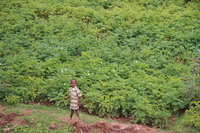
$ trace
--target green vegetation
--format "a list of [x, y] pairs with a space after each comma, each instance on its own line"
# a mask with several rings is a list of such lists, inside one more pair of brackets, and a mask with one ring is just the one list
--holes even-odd
[[193, 102], [191, 103], [195, 105], [191, 105], [189, 110], [186, 110], [185, 118], [183, 122], [184, 122], [184, 124], [188, 126], [195, 127], [195, 128], [200, 130], [200, 101], [196, 102]]
[[[27, 123], [28, 124], [24, 125], [13, 126], [9, 124], [2, 127], [1, 127], [0, 131], [3, 132], [7, 128], [11, 128], [12, 126], [12, 132], [15, 133], [21, 132], [22, 133], [28, 133], [26, 132], [32, 133], [39, 132], [50, 133], [48, 132], [55, 133], [59, 133], [63, 132], [67, 133], [72, 132], [74, 131], [73, 127], [68, 125], [68, 122], [63, 122], [62, 119], [63, 118], [69, 117], [70, 113], [70, 110], [68, 109], [61, 109], [57, 107], [48, 107], [40, 105], [29, 105], [21, 104], [17, 104], [13, 106], [6, 106], [5, 111], [5, 113], [13, 113], [17, 112], [17, 114], [22, 114], [28, 110], [32, 112], [31, 113], [27, 115], [23, 116], [20, 116], [20, 119], [22, 119], [26, 121]], [[93, 123], [97, 121], [102, 121], [102, 120], [106, 121], [111, 122], [111, 120], [101, 119], [103, 118], [98, 118], [97, 116], [93, 116], [82, 113], [81, 112], [81, 117], [83, 122], [88, 124]], [[59, 125], [60, 123], [60, 126], [57, 126], [56, 130], [51, 130], [50, 127], [51, 124], [55, 124]], [[76, 118], [76, 116], [73, 117]]]
[[[70, 102], [62, 100], [68, 93], [70, 79], [75, 77], [78, 81], [78, 85], [83, 93], [82, 105], [87, 108], [90, 112], [94, 111], [100, 116], [117, 116], [121, 115], [133, 117], [133, 122], [147, 125], [164, 127], [168, 121], [168, 117], [173, 113], [181, 109], [188, 109], [191, 102], [199, 101], [200, 89], [200, 68], [199, 64], [200, 52], [200, 13], [200, 0], [193, 0], [186, 2], [182, 0], [87, 0], [23, 0], [0, 0], [0, 67], [0, 98], [9, 104], [25, 103], [36, 100], [49, 100], [55, 103], [55, 105], [63, 108]], [[199, 129], [199, 123], [196, 127], [196, 117], [193, 117], [194, 120], [189, 125]]]
[[190, 109], [186, 110], [186, 113], [180, 117], [177, 118], [177, 122], [175, 124], [171, 129], [170, 127], [170, 130], [175, 132], [178, 133], [200, 133], [200, 112], [199, 114], [200, 110], [200, 104], [199, 104], [200, 102], [192, 102], [191, 107], [190, 105]]
[[[3, 113], [8, 114], [12, 113], [23, 114], [27, 114], [24, 116], [16, 116], [16, 119], [19, 120], [19, 118], [26, 121], [28, 123], [24, 125], [16, 125], [13, 122], [9, 124], [5, 125], [0, 128], [0, 132], [5, 132], [5, 129], [8, 129], [14, 133], [19, 133], [17, 132], [25, 133], [30, 132], [28, 133], [43, 132], [47, 133], [45, 132], [59, 133], [66, 132], [66, 133], [74, 131], [73, 127], [68, 125], [68, 122], [63, 122], [63, 118], [67, 118], [70, 114], [70, 110], [68, 109], [64, 109], [57, 107], [48, 106], [44, 106], [37, 104], [33, 105], [21, 104], [17, 104], [13, 105], [6, 105]], [[177, 119], [177, 121], [174, 126], [168, 129], [168, 131], [172, 131], [178, 133], [200, 133], [200, 131], [194, 129], [194, 128], [185, 125], [185, 120], [187, 120], [186, 115], [184, 115], [175, 119]], [[100, 118], [99, 117], [90, 115], [80, 112], [81, 118], [81, 120], [85, 123], [90, 124], [99, 121], [115, 122], [116, 121]], [[54, 130], [50, 130], [51, 123], [57, 125], [57, 128]], [[76, 115], [74, 115], [73, 119], [76, 119]], [[30, 112], [31, 113], [26, 113], [26, 112]], [[15, 126], [11, 125], [14, 124]]]

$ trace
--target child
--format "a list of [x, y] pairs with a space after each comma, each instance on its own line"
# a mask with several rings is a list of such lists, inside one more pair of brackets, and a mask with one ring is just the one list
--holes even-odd
[[80, 120], [79, 111], [80, 101], [80, 97], [82, 96], [80, 91], [78, 87], [77, 86], [76, 87], [77, 83], [76, 79], [71, 79], [70, 82], [71, 88], [69, 89], [70, 93], [69, 96], [68, 96], [64, 98], [65, 100], [69, 98], [71, 98], [70, 103], [71, 114], [70, 115], [70, 120], [71, 120], [75, 110], [76, 112], [76, 114], [79, 120]]

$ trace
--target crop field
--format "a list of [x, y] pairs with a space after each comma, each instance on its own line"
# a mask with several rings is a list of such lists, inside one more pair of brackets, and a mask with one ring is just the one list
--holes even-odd
[[76, 78], [83, 97], [81, 98], [82, 108], [101, 117], [132, 117], [132, 123], [142, 124], [143, 125], [165, 127], [168, 122], [168, 118], [173, 114], [182, 110], [186, 111], [188, 121], [184, 121], [185, 125], [200, 130], [200, 40], [200, 0], [33, 0], [0, 0], [0, 99], [7, 104], [15, 104], [32, 102], [37, 101], [51, 101], [56, 107], [64, 108], [69, 105], [69, 100], [63, 100], [69, 93], [70, 84], [69, 83], [70, 79]]

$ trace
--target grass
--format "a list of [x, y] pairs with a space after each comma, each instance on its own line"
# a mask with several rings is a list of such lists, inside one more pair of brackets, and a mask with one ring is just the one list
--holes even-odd
[[[69, 117], [70, 113], [70, 111], [68, 108], [66, 109], [50, 106], [45, 106], [37, 104], [33, 105], [21, 104], [17, 104], [15, 105], [6, 105], [5, 110], [5, 114], [16, 112], [14, 113], [21, 114], [25, 112], [25, 111], [29, 110], [33, 111], [28, 115], [19, 117], [29, 122], [28, 123], [28, 125], [20, 126], [16, 126], [12, 129], [12, 133], [62, 133], [70, 133], [74, 131], [73, 127], [69, 126], [67, 122], [63, 122], [60, 118], [65, 117]], [[167, 130], [177, 133], [200, 133], [200, 132], [190, 127], [186, 127], [183, 122], [184, 119], [184, 115], [180, 116], [182, 117], [177, 117], [176, 120], [177, 121], [174, 126]], [[82, 112], [80, 112], [81, 120], [85, 123], [90, 124], [99, 121], [103, 120], [109, 122], [113, 122], [112, 120], [108, 119], [100, 118], [96, 116], [89, 115]], [[63, 123], [55, 130], [50, 130], [49, 128], [52, 123], [58, 124]], [[9, 128], [13, 125], [9, 124], [5, 126], [0, 128], [0, 132], [4, 130], [5, 128]], [[76, 118], [76, 114], [74, 114], [73, 118]], [[32, 128], [31, 125], [34, 124]]]
[[[68, 109], [63, 109], [56, 107], [52, 107], [54, 106], [49, 107], [37, 104], [35, 105], [18, 104], [14, 105], [7, 105], [5, 109], [5, 112], [6, 114], [11, 113], [15, 113], [20, 114], [24, 113], [27, 109], [32, 111], [33, 112], [28, 115], [20, 117], [20, 118], [25, 119], [28, 123], [28, 125], [20, 126], [16, 126], [12, 129], [12, 133], [19, 133], [17, 132], [24, 133], [50, 133], [48, 132], [55, 133], [65, 133], [74, 132], [73, 127], [69, 126], [67, 122], [63, 122], [60, 118], [65, 117], [69, 117], [70, 113], [70, 110]], [[83, 122], [88, 124], [103, 120], [106, 121], [111, 122], [112, 120], [105, 119], [97, 117], [98, 116], [93, 116], [80, 112], [81, 119]], [[52, 123], [53, 123], [57, 124], [62, 123], [60, 127], [55, 130], [50, 130], [49, 128]], [[1, 126], [0, 132], [4, 130], [2, 129], [9, 128], [13, 125], [8, 124], [2, 128]], [[34, 124], [34, 128], [29, 126], [33, 124]], [[73, 118], [76, 118], [76, 114], [74, 114]]]
[[184, 123], [185, 115], [183, 115], [179, 117], [178, 116], [177, 121], [173, 127], [170, 127], [172, 128], [168, 130], [171, 131], [172, 131], [176, 133], [200, 133], [200, 131], [197, 130], [191, 127], [184, 126], [186, 125]]

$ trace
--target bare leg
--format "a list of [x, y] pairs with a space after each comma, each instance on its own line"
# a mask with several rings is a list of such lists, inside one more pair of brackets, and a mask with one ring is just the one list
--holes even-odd
[[80, 119], [79, 110], [76, 110], [76, 114], [78, 118], [79, 121]]
[[71, 120], [74, 113], [74, 110], [71, 109], [70, 120]]

